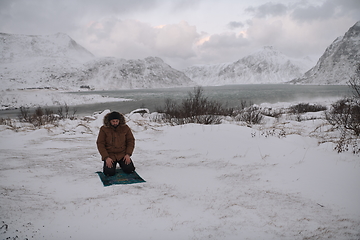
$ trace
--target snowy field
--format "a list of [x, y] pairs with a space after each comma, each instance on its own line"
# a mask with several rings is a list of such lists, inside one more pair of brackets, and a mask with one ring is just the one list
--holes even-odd
[[266, 118], [264, 124], [250, 127], [242, 123], [226, 120], [220, 125], [202, 125], [190, 124], [179, 126], [171, 126], [150, 121], [153, 115], [127, 114], [128, 124], [133, 130], [137, 141], [133, 159], [138, 172], [147, 182], [139, 184], [104, 187], [95, 172], [103, 168], [95, 143], [103, 117], [108, 111], [78, 120], [61, 121], [58, 127], [46, 126], [39, 129], [23, 127], [16, 130], [0, 125], [0, 178], [1, 182], [0, 227], [1, 239], [204, 239], [360, 239], [360, 157], [349, 152], [337, 153], [331, 140], [336, 133], [328, 131], [330, 127], [323, 119], [313, 119], [321, 116], [322, 112], [303, 115], [311, 120], [298, 122], [287, 116], [280, 119]]

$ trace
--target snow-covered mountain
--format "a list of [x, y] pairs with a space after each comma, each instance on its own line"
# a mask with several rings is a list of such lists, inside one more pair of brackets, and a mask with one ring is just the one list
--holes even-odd
[[337, 38], [326, 50], [315, 66], [310, 58], [298, 59], [290, 58], [273, 47], [267, 46], [233, 63], [223, 63], [212, 65], [192, 66], [180, 71], [174, 69], [157, 57], [150, 57], [140, 60], [129, 60], [113, 58], [97, 58], [67, 35], [62, 33], [42, 36], [36, 35], [6, 34], [0, 32], [0, 79], [1, 83], [0, 90], [7, 90], [33, 88], [46, 88], [70, 90], [77, 90], [81, 88], [88, 88], [102, 90], [114, 89], [153, 88], [201, 85], [249, 84], [272, 83], [283, 83], [288, 82], [306, 84], [344, 84], [348, 81], [355, 69], [355, 64], [360, 61], [360, 22], [358, 22], [342, 37]]
[[100, 89], [122, 89], [145, 88], [154, 88], [186, 86], [190, 86], [195, 84], [183, 73], [172, 68], [161, 59], [156, 57], [148, 57], [142, 60], [130, 60], [111, 58], [100, 58], [86, 63], [79, 74], [78, 72], [76, 76], [82, 86], [87, 85], [91, 88]]
[[112, 58], [96, 58], [88, 51], [77, 43], [66, 34], [58, 33], [58, 34], [42, 36], [36, 35], [0, 34], [0, 67], [1, 89], [47, 88], [71, 90], [76, 90], [82, 87], [97, 89], [115, 89], [169, 87], [186, 86], [195, 84], [183, 73], [170, 67], [159, 58], [149, 57], [143, 60], [128, 60]]
[[344, 36], [339, 37], [326, 49], [324, 53], [320, 58], [315, 66], [308, 71], [300, 78], [295, 79], [291, 81], [292, 83], [311, 84], [346, 84], [355, 71], [356, 66], [360, 61], [360, 20], [346, 32]]
[[267, 46], [233, 63], [226, 63], [213, 65], [197, 66], [192, 66], [184, 70], [185, 74], [200, 85], [215, 85], [238, 84], [248, 84], [271, 83], [284, 83], [294, 78], [299, 77], [313, 65], [313, 63], [309, 58], [303, 59], [296, 59], [290, 58], [285, 55], [271, 46]]
[[66, 34], [59, 33], [52, 35], [46, 35], [42, 36], [32, 35], [8, 34], [0, 33], [0, 73], [1, 85], [0, 89], [43, 88], [59, 88], [61, 83], [52, 80], [51, 76], [62, 74], [67, 72], [76, 71], [85, 62], [95, 57], [88, 51], [79, 45]]
[[68, 58], [72, 60], [83, 62], [91, 59], [95, 56], [77, 43], [67, 35], [62, 33], [59, 33], [51, 35], [45, 35], [41, 36], [37, 35], [32, 35], [10, 34], [0, 33], [0, 43], [1, 41], [0, 50], [0, 63], [9, 63], [35, 57], [40, 58]]

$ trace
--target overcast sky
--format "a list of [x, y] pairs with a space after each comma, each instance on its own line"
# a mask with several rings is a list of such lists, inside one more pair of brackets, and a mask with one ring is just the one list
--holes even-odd
[[128, 59], [140, 59], [150, 56], [157, 56], [162, 58], [165, 62], [178, 69], [195, 64], [209, 64], [235, 61], [251, 53], [264, 46], [273, 46], [288, 56], [299, 58], [310, 56], [316, 60], [337, 37], [342, 35], [360, 19], [360, 0], [281, 0], [277, 1], [257, 0], [242, 1], [238, 0], [0, 0], [0, 32], [21, 34], [44, 35], [62, 32], [67, 34], [81, 45], [98, 57], [109, 56]]

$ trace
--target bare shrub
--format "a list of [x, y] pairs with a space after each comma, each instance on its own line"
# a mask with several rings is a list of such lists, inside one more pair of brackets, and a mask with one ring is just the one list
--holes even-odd
[[351, 151], [354, 154], [359, 154], [360, 152], [360, 147], [358, 144], [358, 138], [354, 138], [351, 134], [347, 134], [347, 131], [345, 130], [343, 131], [342, 131], [340, 139], [338, 140], [336, 145], [334, 149], [339, 153], [347, 151]]
[[360, 63], [358, 63], [356, 69], [355, 68], [355, 73], [350, 79], [347, 84], [351, 88], [353, 92], [353, 96], [356, 98], [360, 98]]
[[299, 104], [291, 106], [288, 111], [290, 113], [295, 115], [295, 120], [299, 122], [306, 120], [302, 115], [303, 113], [312, 112], [316, 112], [323, 111], [327, 110], [327, 107], [322, 105], [305, 103], [299, 103]]
[[[271, 137], [286, 138], [287, 134], [285, 130], [282, 128], [277, 129], [273, 128], [273, 129], [266, 130], [262, 130], [260, 133], [260, 136], [262, 136], [266, 138]], [[254, 137], [256, 136], [256, 133], [252, 133], [251, 136]]]
[[245, 100], [241, 100], [240, 103], [240, 110], [242, 110], [253, 105], [255, 104], [251, 101], [249, 102], [248, 102]]
[[25, 122], [30, 122], [29, 108], [27, 107], [25, 107], [21, 106], [20, 109], [20, 113], [19, 118]]
[[238, 115], [235, 118], [235, 120], [245, 122], [249, 124], [260, 124], [262, 121], [264, 117], [262, 114], [261, 110], [257, 107], [255, 106], [250, 106], [240, 111]]
[[300, 114], [310, 112], [316, 112], [323, 111], [327, 110], [326, 106], [319, 105], [315, 104], [303, 103], [299, 103], [299, 104], [292, 106], [289, 109], [290, 113], [296, 114]]
[[12, 119], [8, 117], [9, 118], [0, 118], [0, 125], [4, 125], [8, 126], [13, 129], [17, 129], [16, 122]]
[[345, 129], [350, 131], [350, 133], [356, 136], [360, 136], [360, 102], [358, 99], [350, 98], [345, 98], [336, 102], [331, 105], [331, 110], [327, 111], [325, 115], [328, 122], [334, 126], [341, 129]]
[[75, 116], [76, 110], [74, 110], [74, 114], [72, 115], [69, 114], [69, 108], [66, 104], [65, 109], [65, 113], [63, 113], [63, 107], [59, 107], [58, 111], [58, 114], [55, 114], [53, 110], [48, 108], [37, 107], [32, 114], [30, 111], [28, 107], [20, 107], [20, 113], [18, 117], [20, 121], [21, 122], [25, 122], [30, 123], [36, 127], [39, 127], [48, 124], [55, 124], [61, 119], [75, 119]]
[[58, 109], [57, 113], [60, 119], [72, 119], [70, 120], [76, 119], [75, 115], [77, 111], [76, 109], [73, 109], [73, 111], [70, 115], [70, 108], [66, 103], [65, 106], [60, 106]]
[[172, 124], [177, 125], [189, 123], [210, 124], [220, 124], [221, 122], [222, 116], [231, 116], [234, 112], [233, 108], [229, 108], [225, 107], [219, 102], [210, 100], [203, 95], [203, 88], [197, 86], [193, 92], [189, 92], [187, 99], [182, 100], [180, 104], [171, 99], [166, 99], [164, 109], [158, 109], [157, 112], [164, 113], [163, 120]]
[[354, 76], [352, 76], [347, 85], [353, 90], [353, 97], [349, 98], [344, 98], [336, 102], [331, 105], [331, 109], [327, 111], [325, 115], [328, 122], [336, 128], [340, 130], [341, 134], [340, 138], [337, 142], [335, 149], [339, 152], [348, 151], [351, 147], [353, 153], [356, 154], [360, 153], [360, 148], [358, 144], [360, 137], [360, 64], [357, 64]]

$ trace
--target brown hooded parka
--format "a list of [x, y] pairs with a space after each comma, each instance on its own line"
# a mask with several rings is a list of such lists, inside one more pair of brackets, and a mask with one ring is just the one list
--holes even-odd
[[129, 126], [126, 125], [124, 116], [120, 113], [120, 122], [118, 127], [114, 128], [110, 123], [109, 117], [110, 113], [109, 113], [104, 116], [103, 125], [100, 129], [99, 134], [97, 140], [97, 147], [103, 161], [109, 157], [115, 161], [119, 161], [119, 160], [123, 159], [126, 154], [130, 156], [132, 155], [135, 145], [135, 139]]

